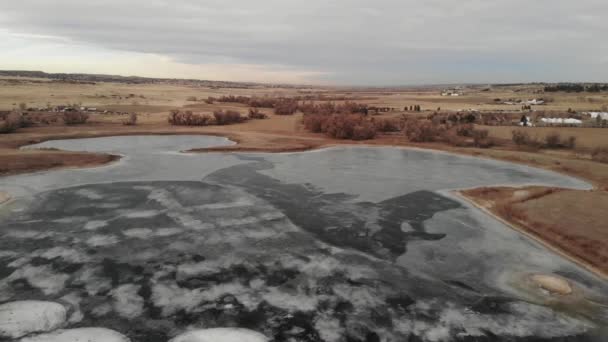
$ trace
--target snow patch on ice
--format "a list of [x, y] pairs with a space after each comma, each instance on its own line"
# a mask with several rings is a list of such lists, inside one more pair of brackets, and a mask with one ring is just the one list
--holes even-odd
[[123, 216], [129, 218], [148, 218], [156, 216], [160, 214], [160, 212], [156, 210], [144, 210], [140, 211], [134, 211], [125, 213]]
[[66, 262], [75, 263], [82, 263], [88, 261], [89, 257], [85, 253], [75, 249], [57, 246], [40, 253], [39, 256], [43, 258], [51, 260], [51, 259], [60, 258]]
[[442, 309], [438, 319], [434, 321], [402, 320], [392, 320], [395, 331], [405, 334], [414, 334], [432, 342], [449, 341], [456, 330], [460, 336], [485, 336], [488, 331], [500, 336], [551, 338], [563, 336], [573, 336], [583, 333], [591, 328], [589, 323], [559, 314], [548, 308], [521, 302], [514, 303], [509, 305], [511, 313], [483, 314], [459, 308], [449, 303], [434, 304], [430, 303], [418, 302], [409, 309], [415, 314], [427, 312], [431, 307], [441, 305]]
[[153, 229], [145, 228], [132, 228], [130, 229], [125, 230], [121, 233], [126, 236], [131, 238], [146, 239], [152, 236], [153, 231], [151, 230]]
[[0, 259], [6, 258], [10, 258], [14, 257], [19, 254], [18, 253], [13, 251], [0, 251]]
[[112, 286], [111, 280], [107, 278], [100, 275], [102, 273], [100, 267], [89, 267], [85, 268], [78, 272], [73, 283], [76, 285], [84, 285], [85, 289], [90, 296], [93, 296], [106, 291], [110, 290]]
[[8, 277], [8, 281], [12, 281], [21, 279], [25, 279], [30, 285], [39, 289], [46, 295], [58, 294], [65, 287], [65, 283], [70, 276], [62, 273], [55, 273], [49, 265], [36, 266], [26, 265], [15, 271]]
[[179, 234], [183, 232], [183, 230], [179, 228], [158, 228], [154, 233], [155, 236], [160, 237], [165, 237]]
[[54, 233], [49, 231], [45, 232], [36, 231], [28, 230], [11, 230], [4, 235], [11, 238], [22, 239], [27, 239], [38, 240], [45, 239], [51, 237], [55, 235]]
[[97, 306], [91, 310], [91, 313], [93, 316], [100, 317], [110, 313], [112, 311], [112, 307], [111, 305], [107, 303], [104, 303]]
[[182, 288], [174, 284], [165, 284], [161, 283], [154, 286], [152, 290], [152, 294], [151, 298], [155, 306], [162, 308], [162, 315], [166, 317], [171, 315], [181, 310], [188, 312], [192, 311], [205, 298], [200, 290], [191, 290]]
[[220, 209], [235, 208], [240, 207], [251, 206], [255, 204], [254, 202], [247, 198], [239, 198], [239, 199], [233, 202], [222, 202], [205, 204], [197, 206], [196, 208], [201, 209]]
[[118, 287], [111, 291], [111, 295], [113, 298], [113, 305], [114, 311], [124, 318], [131, 319], [138, 317], [143, 313], [144, 305], [144, 301], [142, 297], [137, 294], [141, 286], [133, 284], [126, 284]]
[[18, 338], [31, 333], [48, 331], [53, 330], [59, 327], [65, 322], [67, 313], [65, 308], [58, 303], [42, 301], [18, 301], [7, 303], [0, 305], [0, 337], [9, 338]]
[[345, 334], [345, 330], [341, 325], [340, 321], [337, 319], [327, 315], [322, 315], [316, 320], [315, 324], [315, 328], [319, 334], [322, 340], [329, 342], [338, 342], [343, 341], [343, 337]]
[[267, 337], [259, 333], [248, 329], [238, 328], [214, 328], [210, 329], [204, 329], [191, 331], [180, 335], [170, 340], [169, 342], [268, 342], [269, 340]]
[[159, 228], [154, 230], [147, 228], [133, 228], [123, 231], [123, 234], [128, 237], [142, 239], [147, 239], [153, 237], [164, 237], [176, 235], [182, 233], [184, 229], [174, 227], [172, 228]]
[[103, 196], [95, 191], [91, 189], [81, 189], [74, 192], [78, 195], [86, 198], [92, 200], [99, 200], [103, 198]]
[[59, 330], [51, 333], [41, 334], [40, 335], [23, 338], [20, 342], [130, 342], [130, 339], [123, 335], [115, 331], [104, 328], [77, 328], [75, 329], [71, 329]]
[[86, 223], [84, 227], [85, 230], [96, 230], [96, 229], [104, 227], [108, 225], [108, 222], [103, 220], [91, 220]]
[[315, 311], [319, 301], [319, 296], [313, 295], [309, 296], [300, 292], [290, 293], [284, 292], [277, 288], [272, 287], [268, 289], [268, 291], [262, 294], [263, 299], [272, 305], [286, 310], [291, 312], [302, 311]]
[[74, 292], [60, 298], [60, 300], [70, 305], [72, 313], [70, 315], [68, 321], [70, 323], [76, 323], [80, 322], [84, 318], [84, 314], [82, 312], [80, 308], [80, 303], [83, 299], [75, 292]]
[[86, 242], [89, 246], [94, 247], [102, 247], [116, 244], [119, 241], [116, 235], [92, 235]]

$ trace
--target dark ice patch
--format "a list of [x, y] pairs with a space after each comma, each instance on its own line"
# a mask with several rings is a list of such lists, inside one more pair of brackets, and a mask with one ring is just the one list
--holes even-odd
[[[426, 231], [424, 222], [439, 212], [462, 207], [460, 203], [430, 191], [419, 191], [389, 199], [378, 203], [362, 202], [354, 202], [358, 196], [340, 193], [326, 194], [305, 184], [286, 184], [258, 172], [273, 167], [271, 163], [261, 161], [256, 163], [235, 166], [220, 170], [206, 177], [205, 181], [235, 186], [270, 203], [285, 214], [293, 223], [327, 243], [344, 248], [351, 248], [383, 258], [390, 259], [396, 258], [406, 252], [407, 243], [414, 240], [424, 240], [429, 241], [441, 239], [446, 235], [442, 233], [431, 233]], [[405, 221], [414, 229], [405, 232], [400, 228]], [[376, 220], [369, 214], [373, 211], [377, 211], [380, 217]], [[377, 232], [370, 224], [377, 224], [380, 228]]]

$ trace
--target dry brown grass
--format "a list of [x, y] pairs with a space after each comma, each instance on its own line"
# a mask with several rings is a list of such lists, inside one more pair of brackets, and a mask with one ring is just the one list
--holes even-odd
[[608, 275], [608, 249], [602, 247], [608, 239], [608, 230], [601, 228], [608, 219], [608, 192], [602, 191], [590, 191], [568, 190], [552, 188], [534, 187], [519, 189], [504, 187], [482, 188], [463, 191], [465, 196], [502, 218], [512, 223], [580, 261], [580, 262]]
[[545, 141], [546, 137], [551, 134], [557, 133], [564, 137], [568, 137], [573, 136], [576, 140], [576, 147], [585, 150], [591, 150], [594, 148], [604, 146], [608, 146], [608, 129], [604, 128], [586, 128], [564, 127], [532, 127], [522, 128], [511, 126], [480, 126], [484, 129], [487, 129], [491, 137], [504, 140], [511, 140], [513, 130], [524, 131], [530, 136], [540, 141]]

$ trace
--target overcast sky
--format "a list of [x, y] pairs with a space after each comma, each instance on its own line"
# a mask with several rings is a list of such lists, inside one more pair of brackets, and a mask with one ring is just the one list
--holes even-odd
[[266, 0], [102, 0], [0, 0], [0, 69], [22, 69], [52, 72], [78, 72], [243, 81], [369, 85], [398, 85], [440, 83], [559, 81], [608, 81], [608, 0]]

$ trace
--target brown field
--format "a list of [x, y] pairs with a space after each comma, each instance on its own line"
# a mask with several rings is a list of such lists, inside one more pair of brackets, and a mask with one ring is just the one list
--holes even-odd
[[608, 129], [604, 128], [592, 128], [570, 127], [529, 127], [523, 128], [511, 126], [486, 126], [482, 128], [489, 130], [491, 136], [501, 139], [510, 140], [512, 135], [512, 131], [516, 129], [524, 129], [529, 132], [530, 135], [543, 139], [549, 134], [554, 132], [558, 133], [563, 137], [573, 136], [576, 137], [576, 145], [578, 149], [588, 150], [600, 146], [608, 146]]
[[549, 189], [541, 187], [530, 187], [521, 189], [497, 187], [499, 188], [482, 188], [463, 191], [464, 196], [473, 200], [476, 204], [498, 216], [559, 252], [565, 252], [580, 263], [599, 273], [608, 274], [608, 249], [604, 245], [608, 238], [608, 229], [604, 228], [608, 218], [608, 192], [602, 191], [581, 191], [557, 189]]
[[[482, 92], [483, 87], [466, 88], [463, 96], [455, 97], [440, 96], [439, 89], [387, 89], [287, 88], [255, 87], [244, 89], [194, 87], [181, 85], [99, 83], [94, 85], [51, 83], [44, 80], [26, 79], [10, 80], [0, 77], [0, 110], [11, 110], [23, 102], [29, 107], [75, 103], [104, 110], [139, 113], [138, 123], [134, 126], [125, 126], [121, 123], [127, 116], [114, 114], [93, 114], [85, 125], [64, 126], [61, 121], [47, 126], [23, 128], [12, 134], [0, 134], [0, 175], [35, 171], [61, 167], [78, 167], [99, 165], [117, 159], [113, 156], [47, 150], [17, 150], [19, 146], [51, 139], [140, 134], [209, 134], [226, 136], [238, 142], [235, 146], [199, 151], [299, 151], [339, 144], [357, 144], [423, 147], [520, 163], [548, 169], [586, 179], [595, 185], [594, 191], [551, 190], [540, 188], [526, 189], [535, 196], [513, 199], [514, 189], [479, 189], [464, 193], [468, 198], [513, 225], [601, 274], [608, 275], [608, 254], [605, 247], [608, 243], [608, 227], [605, 223], [608, 218], [608, 165], [591, 160], [589, 151], [597, 147], [608, 146], [608, 129], [595, 128], [541, 127], [525, 128], [530, 134], [541, 138], [550, 132], [559, 132], [564, 138], [571, 135], [577, 137], [577, 148], [573, 150], [519, 150], [511, 141], [511, 132], [517, 126], [483, 126], [501, 143], [495, 147], [487, 149], [451, 146], [444, 143], [411, 143], [401, 132], [378, 135], [375, 139], [360, 142], [332, 139], [322, 134], [309, 133], [302, 126], [302, 114], [287, 116], [274, 115], [272, 108], [260, 109], [270, 118], [226, 126], [187, 127], [169, 125], [166, 119], [170, 110], [177, 109], [209, 114], [216, 110], [236, 110], [243, 114], [247, 113], [248, 107], [242, 104], [222, 103], [207, 104], [201, 101], [187, 101], [188, 97], [195, 96], [199, 99], [224, 95], [289, 96], [315, 93], [327, 96], [345, 96], [358, 99], [362, 103], [382, 107], [392, 107], [398, 109], [378, 117], [398, 117], [405, 115], [427, 116], [440, 106], [442, 111], [474, 108], [478, 110], [519, 110], [520, 106], [493, 104], [493, 99], [530, 99], [543, 97], [551, 100], [547, 106], [533, 106], [536, 110], [565, 112], [569, 108], [576, 110], [599, 110], [608, 105], [608, 97], [605, 93], [595, 94], [537, 93], [540, 86], [501, 87]], [[402, 112], [403, 106], [420, 105], [424, 111], [420, 113]]]

